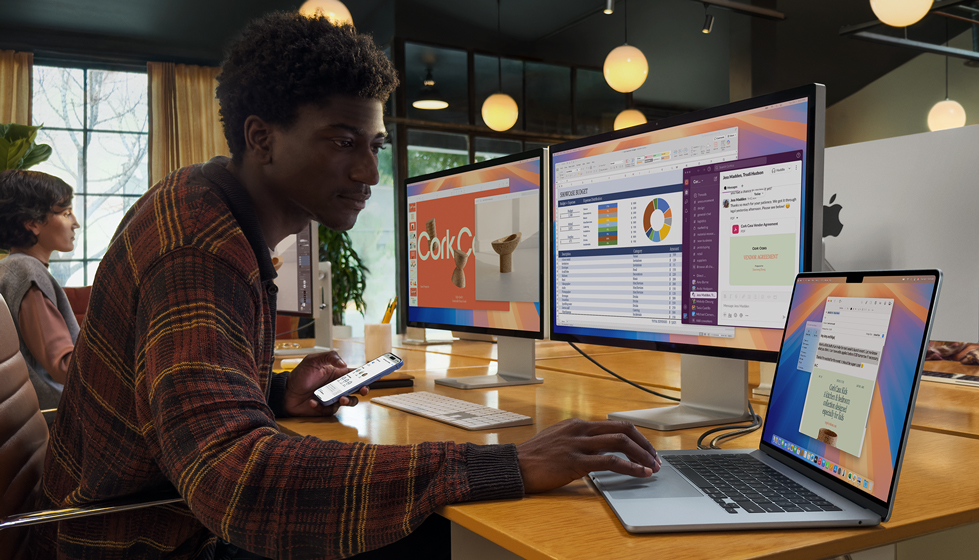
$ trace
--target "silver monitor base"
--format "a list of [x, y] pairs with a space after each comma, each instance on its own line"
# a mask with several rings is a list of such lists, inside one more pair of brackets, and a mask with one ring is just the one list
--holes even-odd
[[472, 389], [535, 384], [543, 383], [543, 379], [536, 377], [535, 366], [535, 341], [531, 339], [498, 336], [498, 373], [494, 375], [444, 378], [435, 380], [436, 384], [462, 389]]
[[695, 427], [726, 424], [750, 420], [751, 416], [748, 407], [748, 362], [744, 360], [689, 355], [683, 354], [681, 358], [681, 403], [674, 406], [610, 413], [606, 416], [611, 420], [623, 420], [639, 426], [664, 431], [669, 431]]

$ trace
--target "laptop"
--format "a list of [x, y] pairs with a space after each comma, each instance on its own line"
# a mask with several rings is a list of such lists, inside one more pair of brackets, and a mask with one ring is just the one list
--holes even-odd
[[755, 449], [661, 450], [662, 470], [647, 479], [634, 478], [605, 471], [589, 475], [627, 530], [636, 533], [806, 527], [873, 526], [890, 519], [942, 275], [941, 270], [801, 273], [796, 277], [759, 448]]

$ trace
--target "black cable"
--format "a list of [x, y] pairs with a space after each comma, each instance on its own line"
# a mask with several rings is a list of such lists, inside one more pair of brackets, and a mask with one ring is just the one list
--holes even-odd
[[[730, 439], [753, 432], [760, 428], [762, 424], [762, 418], [754, 410], [749, 400], [747, 404], [752, 422], [750, 424], [728, 425], [721, 426], [707, 430], [698, 438], [697, 445], [698, 449], [719, 449], [718, 444], [722, 441]], [[573, 343], [569, 341], [570, 346], [596, 366], [614, 377], [643, 391], [671, 401], [680, 402], [680, 398], [665, 395], [644, 387], [613, 372], [593, 359]], [[734, 430], [733, 432], [719, 435], [712, 439], [708, 446], [704, 447], [703, 440], [708, 436], [717, 432]]]
[[[697, 449], [719, 449], [718, 445], [721, 441], [741, 436], [753, 432], [762, 426], [762, 418], [753, 409], [749, 400], [748, 404], [749, 412], [752, 420], [751, 424], [729, 425], [720, 426], [706, 431], [698, 438], [697, 445]], [[704, 446], [703, 441], [707, 436], [717, 432], [735, 430], [727, 434], [722, 434], [712, 439], [708, 445]]]
[[600, 364], [580, 349], [572, 342], [568, 341], [569, 345], [584, 357], [597, 366], [614, 377], [641, 390], [659, 397], [665, 399], [677, 402], [680, 402], [680, 398], [670, 396], [662, 394], [642, 386], [615, 373]]

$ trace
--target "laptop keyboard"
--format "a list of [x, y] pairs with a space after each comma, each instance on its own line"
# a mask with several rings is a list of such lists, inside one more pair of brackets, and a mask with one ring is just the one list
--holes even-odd
[[707, 454], [703, 455], [670, 455], [663, 458], [729, 513], [763, 513], [841, 511], [841, 509], [751, 456], [747, 455]]

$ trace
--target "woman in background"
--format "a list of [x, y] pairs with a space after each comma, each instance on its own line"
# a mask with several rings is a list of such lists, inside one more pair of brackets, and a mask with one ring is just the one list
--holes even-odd
[[8, 306], [19, 334], [21, 351], [30, 369], [30, 377], [37, 393], [41, 409], [57, 408], [79, 328], [64, 291], [48, 269], [50, 256], [54, 251], [69, 252], [74, 249], [74, 231], [79, 225], [72, 211], [73, 189], [60, 179], [43, 173], [23, 170], [0, 171], [0, 248], [11, 252], [0, 261], [0, 291]]

